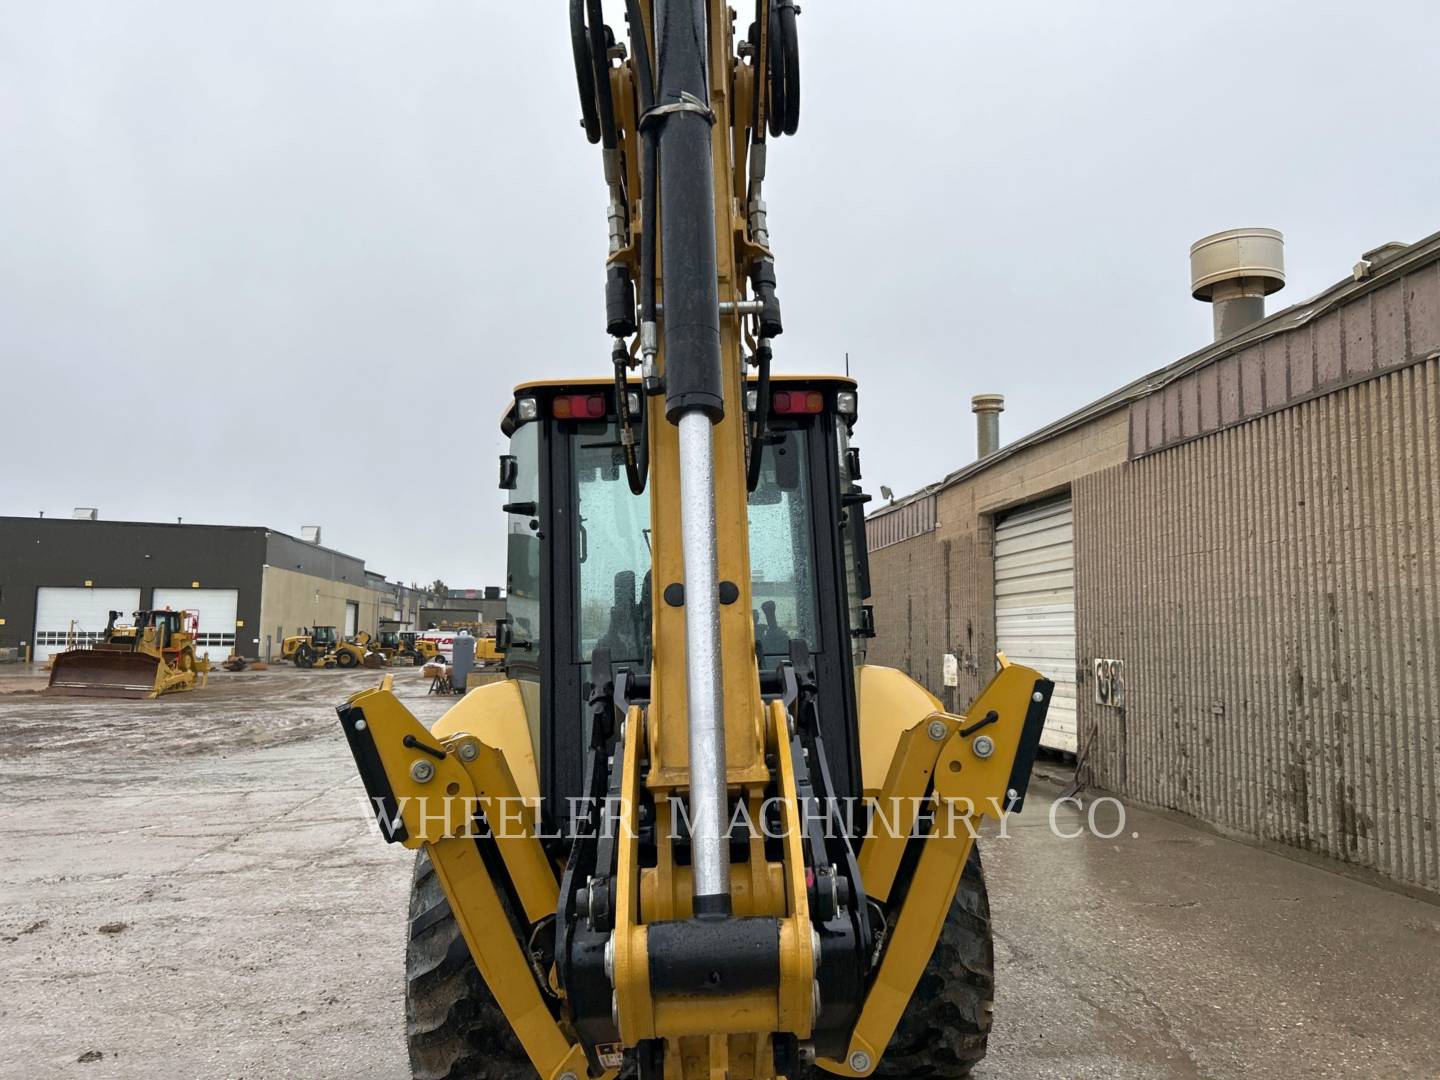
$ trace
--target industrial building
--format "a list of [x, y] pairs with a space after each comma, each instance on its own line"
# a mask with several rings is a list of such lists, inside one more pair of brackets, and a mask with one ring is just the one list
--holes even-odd
[[1083, 778], [1121, 796], [1190, 814], [1237, 836], [1342, 862], [1426, 894], [1440, 894], [1440, 437], [1440, 233], [1412, 245], [1388, 244], [1365, 255], [1346, 279], [1309, 300], [1264, 317], [1264, 295], [1284, 284], [1280, 234], [1258, 229], [1216, 234], [1192, 248], [1192, 292], [1215, 306], [1216, 341], [1027, 436], [1002, 447], [995, 428], [1002, 402], [993, 394], [974, 398], [981, 431], [980, 459], [873, 513], [868, 520], [877, 636], [869, 659], [906, 669], [954, 709], [964, 709], [993, 669], [995, 651], [1042, 670], [1058, 683], [1045, 744], [1077, 755]]
[[308, 528], [306, 540], [267, 528], [113, 521], [101, 521], [94, 510], [78, 510], [72, 519], [0, 517], [0, 654], [43, 660], [71, 644], [92, 642], [104, 631], [108, 612], [156, 608], [193, 609], [199, 611], [198, 653], [218, 662], [234, 650], [253, 659], [278, 655], [282, 638], [310, 625], [334, 625], [346, 636], [381, 629], [415, 629], [420, 594], [366, 569], [364, 560], [320, 545], [320, 529]]
[[421, 599], [419, 613], [419, 628], [424, 629], [454, 630], [465, 629], [474, 632], [493, 632], [497, 621], [505, 618], [506, 602], [499, 586], [488, 586], [481, 588], [448, 589], [444, 595], [426, 594]]

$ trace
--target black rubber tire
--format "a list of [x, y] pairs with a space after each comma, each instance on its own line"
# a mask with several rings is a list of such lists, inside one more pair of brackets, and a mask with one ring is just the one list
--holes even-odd
[[302, 669], [308, 669], [313, 667], [314, 663], [314, 654], [307, 646], [301, 645], [297, 649], [293, 657], [293, 661], [296, 667]]
[[531, 1080], [538, 1076], [475, 965], [426, 853], [420, 852], [415, 862], [410, 902], [406, 965], [406, 1020], [409, 1057], [414, 1080]]
[[357, 666], [357, 660], [353, 653], [346, 650], [341, 650], [336, 653], [336, 662], [339, 667], [348, 669]]
[[994, 983], [994, 952], [989, 903], [978, 846], [973, 847], [937, 945], [895, 1033], [873, 1076], [885, 1080], [920, 1078], [943, 1080], [967, 1077], [985, 1055], [992, 1018]]

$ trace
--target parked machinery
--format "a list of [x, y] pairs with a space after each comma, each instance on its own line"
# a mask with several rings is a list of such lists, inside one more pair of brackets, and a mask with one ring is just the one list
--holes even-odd
[[338, 665], [335, 653], [339, 640], [335, 626], [317, 626], [285, 638], [282, 643], [281, 659], [292, 662], [299, 668], [329, 667]]
[[389, 630], [381, 630], [370, 642], [370, 651], [382, 654], [387, 663], [391, 663], [402, 651], [402, 644], [400, 635], [397, 631]]
[[416, 667], [436, 659], [442, 654], [436, 641], [421, 637], [417, 632], [401, 632], [398, 636], [400, 640], [400, 647], [395, 656], [409, 659]]
[[196, 656], [195, 647], [199, 624], [198, 611], [147, 610], [135, 611], [130, 622], [120, 622], [121, 612], [111, 610], [101, 640], [92, 645], [69, 649], [52, 657], [48, 691], [53, 694], [139, 699], [204, 687], [209, 669], [209, 661]]

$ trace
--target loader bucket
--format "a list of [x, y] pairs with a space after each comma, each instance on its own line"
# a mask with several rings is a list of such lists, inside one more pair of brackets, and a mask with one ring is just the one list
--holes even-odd
[[52, 659], [48, 693], [63, 696], [83, 696], [128, 699], [142, 699], [156, 696], [162, 677], [162, 668], [168, 675], [168, 669], [158, 657], [141, 652], [88, 650], [82, 649], [57, 654]]

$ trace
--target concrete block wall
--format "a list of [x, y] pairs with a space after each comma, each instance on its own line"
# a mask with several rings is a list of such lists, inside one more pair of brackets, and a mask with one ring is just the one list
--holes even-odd
[[376, 634], [380, 619], [389, 615], [394, 604], [389, 598], [366, 585], [363, 581], [343, 582], [268, 565], [263, 568], [258, 649], [263, 657], [268, 635], [272, 657], [278, 657], [283, 637], [297, 633], [303, 627], [334, 625], [340, 634], [344, 631], [346, 602], [358, 603], [358, 629]]
[[[1078, 656], [1087, 674], [1080, 691], [1080, 745], [1094, 734], [1090, 760], [1099, 785], [1254, 836], [1368, 868], [1406, 885], [1440, 893], [1440, 478], [1440, 362], [1432, 358], [1134, 461], [1080, 477], [1075, 481]], [[1123, 709], [1095, 705], [1088, 667], [1095, 657], [1125, 661], [1126, 703]], [[1346, 315], [1314, 325], [1316, 380], [1339, 378], [1337, 337], [1346, 333]], [[1397, 334], [1389, 321], [1361, 321], [1352, 336]], [[1241, 408], [1246, 401], [1243, 363], [1237, 385]]]
[[1137, 457], [1298, 403], [1440, 352], [1440, 264], [1431, 262], [1350, 298], [1333, 310], [1270, 337], [1236, 344], [1234, 351], [1175, 379], [1130, 405], [1130, 448]]

